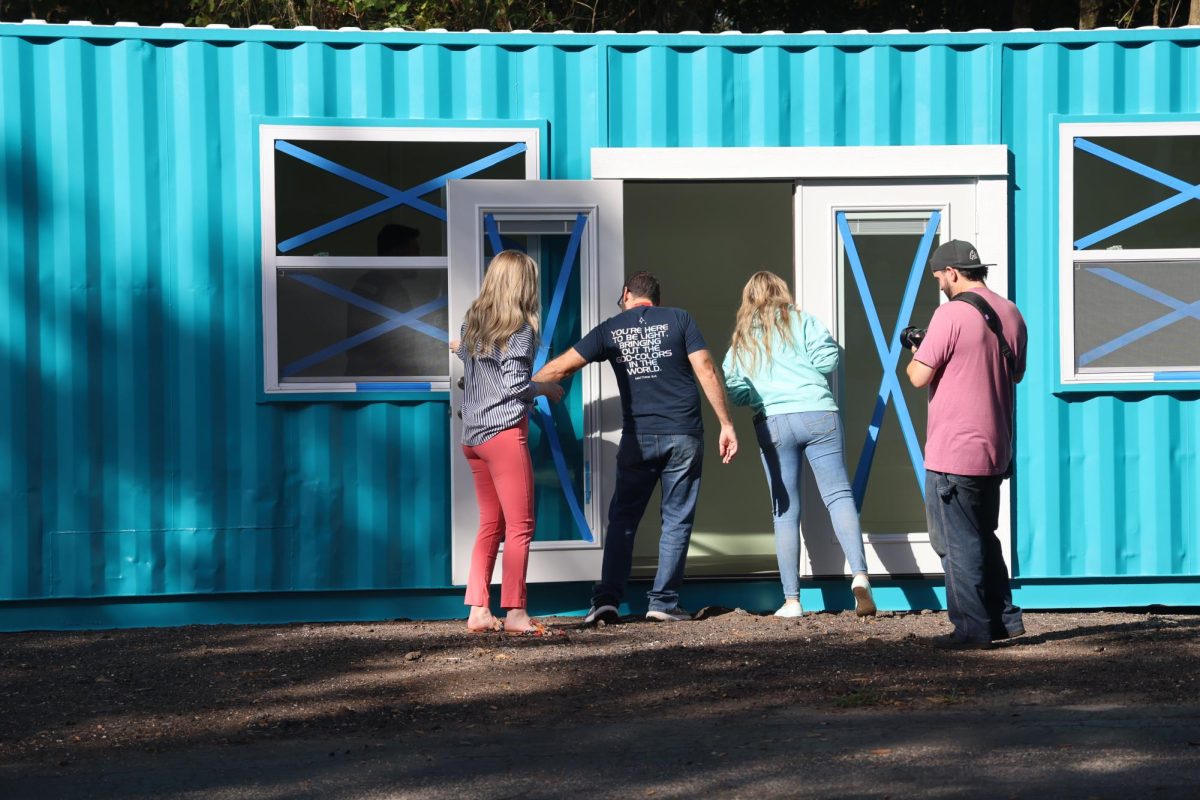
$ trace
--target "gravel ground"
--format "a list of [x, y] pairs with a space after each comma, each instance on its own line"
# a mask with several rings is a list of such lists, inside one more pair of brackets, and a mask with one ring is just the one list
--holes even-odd
[[[811, 614], [791, 621], [726, 609], [706, 609], [698, 621], [672, 624], [630, 620], [586, 630], [573, 619], [550, 619], [554, 637], [528, 638], [465, 632], [461, 621], [194, 627], [93, 632], [37, 632], [0, 635], [0, 763], [10, 777], [26, 769], [42, 775], [135, 757], [171, 759], [189, 753], [251, 752], [258, 743], [324, 749], [330, 741], [370, 742], [377, 746], [467, 747], [502, 733], [552, 737], [555, 726], [570, 725], [572, 732], [653, 721], [699, 737], [728, 723], [741, 732], [799, 712], [825, 720], [868, 720], [885, 731], [920, 719], [936, 730], [940, 715], [971, 711], [993, 714], [1082, 713], [1079, 709], [1176, 709], [1180, 764], [1200, 763], [1200, 616], [1180, 613], [1027, 613], [1027, 635], [989, 651], [947, 652], [930, 647], [926, 638], [949, 629], [943, 613], [890, 614], [861, 621], [848, 612]], [[705, 759], [725, 757], [715, 749]]]

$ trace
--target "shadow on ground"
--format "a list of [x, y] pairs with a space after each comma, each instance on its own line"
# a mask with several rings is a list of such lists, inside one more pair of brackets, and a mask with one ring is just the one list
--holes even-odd
[[[929, 648], [922, 639], [945, 628], [941, 615], [901, 615], [864, 624], [847, 614], [820, 614], [793, 621], [731, 613], [680, 626], [634, 622], [590, 631], [562, 622], [562, 636], [536, 639], [464, 634], [459, 623], [398, 623], [17, 634], [1, 638], [0, 763], [14, 764], [2, 776], [37, 782], [39, 792], [87, 772], [97, 796], [151, 796], [169, 789], [146, 781], [190, 779], [195, 796], [368, 796], [371, 785], [422, 787], [423, 796], [490, 796], [493, 784], [530, 796], [560, 796], [550, 785], [587, 790], [604, 763], [607, 785], [643, 796], [788, 794], [805, 763], [804, 793], [816, 797], [877, 788], [847, 782], [857, 771], [915, 791], [936, 767], [951, 795], [994, 766], [1008, 776], [997, 787], [1064, 779], [1063, 790], [1137, 780], [1172, 791], [1174, 770], [1200, 766], [1197, 659], [1200, 654], [1200, 617], [1104, 613], [1080, 615], [1030, 614], [1030, 635], [990, 652], [946, 652]], [[109, 780], [125, 780], [124, 795], [102, 793]]]

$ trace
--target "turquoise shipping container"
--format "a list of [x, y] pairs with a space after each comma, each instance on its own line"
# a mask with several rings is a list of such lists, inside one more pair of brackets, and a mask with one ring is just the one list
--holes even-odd
[[[387, 32], [10, 24], [0, 28], [0, 629], [453, 615], [462, 609], [451, 571], [450, 400], [444, 391], [344, 400], [263, 398], [259, 127], [262, 123], [427, 126], [530, 124], [543, 130], [540, 178], [589, 180], [593, 148], [996, 146], [1008, 148], [1010, 293], [1026, 315], [1030, 333], [1029, 374], [1018, 390], [1016, 479], [1012, 496], [1012, 567], [1019, 602], [1029, 607], [1200, 605], [1200, 385], [1194, 380], [1134, 391], [1111, 386], [1064, 387], [1060, 372], [1060, 124], [1065, 121], [1200, 121], [1200, 30], [712, 35]], [[537, 611], [578, 611], [587, 591], [570, 585], [543, 587]], [[754, 605], [774, 584], [748, 578], [712, 589], [731, 604]], [[893, 607], [918, 605], [904, 581], [896, 581]]]

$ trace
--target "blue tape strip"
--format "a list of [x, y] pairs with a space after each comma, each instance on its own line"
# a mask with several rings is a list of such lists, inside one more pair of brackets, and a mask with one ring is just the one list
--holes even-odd
[[1188, 303], [1106, 267], [1087, 268], [1087, 271], [1140, 295], [1174, 310], [1159, 318], [1140, 326], [1086, 352], [1079, 357], [1079, 366], [1083, 367], [1097, 360], [1175, 323], [1187, 318], [1200, 319], [1200, 301]]
[[1154, 374], [1154, 381], [1170, 382], [1171, 381], [1200, 381], [1200, 372], [1159, 372]]
[[486, 232], [494, 255], [498, 254], [505, 249], [493, 214], [489, 213], [484, 215], [484, 223]]
[[[537, 418], [548, 441], [561, 489], [581, 538], [591, 544], [595, 539], [574, 491], [564, 453], [549, 403], [544, 397], [538, 397], [536, 405], [539, 413]], [[543, 328], [543, 340], [534, 362], [534, 373], [544, 365], [549, 354], [550, 342], [564, 303], [567, 289], [587, 220], [587, 215], [578, 213], [575, 225], [564, 256]]]
[[[399, 206], [407, 205], [443, 221], [447, 218], [445, 210], [421, 200], [421, 196], [444, 187], [448, 181], [468, 177], [527, 150], [525, 143], [516, 143], [495, 153], [407, 190], [399, 190], [376, 181], [295, 146], [290, 145], [293, 152], [285, 151], [310, 163], [361, 185], [363, 180], [372, 182], [378, 186], [367, 187], [385, 194], [385, 198], [368, 206], [281, 242], [277, 245], [280, 251], [286, 253], [312, 241]], [[278, 140], [275, 148], [289, 144]], [[337, 171], [330, 169], [330, 165], [337, 167]]]
[[1189, 182], [1175, 177], [1156, 169], [1083, 138], [1076, 138], [1073, 143], [1076, 148], [1159, 183], [1180, 191], [1188, 191], [1196, 188]]
[[595, 539], [570, 482], [569, 472], [561, 442], [554, 423], [549, 402], [543, 397], [538, 397], [536, 404], [539, 413], [537, 419], [548, 440], [552, 458], [562, 491], [581, 539], [592, 544]]
[[[289, 141], [276, 140], [276, 149], [337, 176], [376, 192], [385, 197], [395, 196], [398, 191], [395, 187], [377, 180], [297, 146]], [[434, 215], [442, 210], [436, 206], [423, 200], [417, 200], [409, 205]]]
[[911, 265], [895, 328], [889, 343], [885, 343], [882, 326], [856, 245], [844, 212], [837, 212], [836, 220], [867, 318], [873, 341], [883, 368], [881, 383], [852, 486], [856, 506], [861, 509], [888, 401], [894, 398], [898, 417], [919, 490], [924, 497], [924, 461], [909, 409], [896, 373], [901, 349], [899, 335], [910, 319], [933, 240], [940, 222], [940, 211], [933, 211]]
[[1200, 198], [1200, 184], [1195, 185], [1108, 149], [1082, 138], [1075, 138], [1074, 147], [1148, 179], [1177, 190], [1179, 194], [1161, 201], [1105, 227], [1074, 242], [1074, 249], [1083, 249], [1161, 214], [1190, 200]]
[[516, 250], [523, 253], [527, 252], [525, 248], [517, 246], [511, 242], [506, 242], [500, 234], [494, 215], [489, 213], [484, 216], [484, 223], [489, 242], [493, 249], [494, 255], [504, 250]]
[[434, 337], [448, 342], [448, 334], [419, 321], [419, 317], [446, 306], [447, 298], [441, 297], [405, 313], [394, 313], [387, 321], [368, 329], [288, 365], [281, 370], [281, 377], [293, 377], [314, 365], [401, 327], [413, 327], [418, 329], [418, 322], [424, 329], [420, 331], [431, 336], [430, 330], [438, 334]]
[[402, 392], [406, 391], [421, 392], [425, 392], [432, 391], [432, 384], [428, 382], [370, 382], [368, 383], [356, 383], [356, 391], [361, 392]]
[[[552, 333], [556, 327], [564, 302], [566, 292], [587, 221], [587, 215], [579, 213], [564, 255], [563, 266], [558, 275], [550, 306], [543, 327], [547, 333]], [[545, 336], [541, 343], [534, 364], [534, 371], [539, 370], [547, 361], [551, 344], [551, 336]]]
[[[374, 302], [314, 276], [304, 273], [287, 273], [287, 277], [356, 306], [390, 320], [398, 319], [403, 315], [408, 316], [411, 312], [402, 312]], [[449, 342], [448, 332], [417, 319], [408, 318], [404, 325], [441, 342]], [[431, 311], [446, 305], [446, 298], [435, 299], [432, 303], [441, 302], [441, 306], [433, 305]]]
[[1074, 249], [1079, 250], [1085, 249], [1096, 243], [1137, 225], [1195, 198], [1179, 194], [1153, 205], [1074, 242]]

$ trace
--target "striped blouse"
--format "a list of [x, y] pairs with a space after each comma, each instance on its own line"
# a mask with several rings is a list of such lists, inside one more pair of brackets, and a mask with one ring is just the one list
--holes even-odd
[[[480, 445], [505, 430], [519, 424], [528, 414], [536, 395], [535, 387], [530, 380], [536, 347], [536, 337], [531, 327], [526, 323], [510, 339], [502, 352], [498, 350], [487, 356], [471, 358], [466, 355], [465, 345], [460, 344], [456, 354], [464, 364], [464, 389], [461, 410], [463, 425], [462, 444], [469, 446]], [[465, 332], [465, 321], [459, 335]]]

